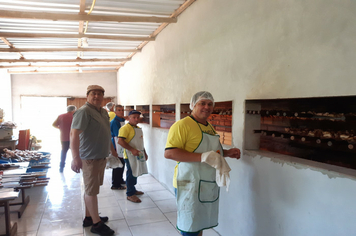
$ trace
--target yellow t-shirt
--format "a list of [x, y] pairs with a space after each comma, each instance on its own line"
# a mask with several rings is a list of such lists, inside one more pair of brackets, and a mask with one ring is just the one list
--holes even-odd
[[[199, 123], [192, 118], [193, 117], [188, 116], [174, 123], [171, 127], [169, 131], [165, 150], [166, 149], [179, 148], [185, 150], [189, 152], [193, 152], [197, 149], [200, 144], [202, 140], [202, 132], [213, 135], [217, 133], [210, 124], [206, 125]], [[173, 186], [177, 189], [177, 181], [176, 176], [177, 178], [178, 162], [175, 168], [173, 180]]]
[[[139, 127], [130, 125], [132, 124], [127, 123], [119, 129], [119, 132], [118, 137], [120, 138], [124, 138], [127, 143], [131, 143], [129, 142], [134, 138], [135, 134], [135, 129], [133, 128], [141, 128]], [[126, 152], [126, 149], [124, 149], [124, 159], [128, 159]]]
[[108, 112], [109, 117], [109, 121], [112, 121], [115, 117], [116, 116], [115, 112], [111, 111]]

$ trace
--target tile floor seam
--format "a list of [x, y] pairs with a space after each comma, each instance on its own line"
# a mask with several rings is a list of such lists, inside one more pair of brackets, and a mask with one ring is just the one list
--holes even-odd
[[[178, 233], [179, 231], [176, 226], [176, 225], [173, 224], [166, 215], [166, 213], [170, 213], [171, 212], [166, 212], [164, 213], [159, 207], [156, 202], [168, 200], [169, 199], [163, 199], [165, 200], [161, 200], [153, 201], [152, 199], [153, 202], [161, 212], [164, 216], [168, 222], [170, 224], [174, 227], [175, 231], [176, 229]], [[175, 211], [170, 211], [173, 212], [177, 212]], [[159, 191], [161, 190], [156, 190]], [[164, 222], [163, 220], [162, 222]]]
[[160, 220], [152, 222], [146, 223], [141, 223], [133, 225], [129, 225], [129, 227], [139, 226], [143, 225], [147, 225], [155, 223], [165, 222], [168, 221], [170, 223], [168, 219], [166, 220]]
[[[148, 194], [144, 197], [147, 198], [149, 198], [154, 204], [157, 207], [148, 207], [141, 210], [147, 209], [156, 208], [163, 214], [166, 219], [167, 220], [160, 220], [153, 223], [156, 223], [169, 221], [167, 222], [171, 224], [171, 223], [167, 217], [158, 206], [155, 201], [151, 198], [149, 194], [146, 193], [151, 192], [159, 191], [160, 190], [157, 190], [153, 191], [145, 191], [145, 194]], [[134, 225], [129, 225], [125, 215], [123, 214], [126, 223], [127, 224], [130, 231], [131, 235], [134, 235], [132, 229], [132, 227], [136, 227], [142, 225], [149, 225], [154, 222], [138, 224]], [[137, 209], [133, 209], [131, 210], [127, 210], [127, 212], [132, 211], [137, 211]], [[120, 208], [122, 212], [123, 213], [123, 211], [120, 204], [119, 205], [119, 201], [118, 203]], [[150, 173], [149, 175], [152, 177], [152, 176]], [[119, 200], [117, 199], [116, 199], [117, 201]], [[157, 180], [156, 181], [159, 183]]]
[[[129, 229], [131, 234], [131, 236], [133, 236], [133, 233], [129, 225], [128, 224], [127, 220], [123, 211], [123, 210], [120, 205], [118, 201], [120, 199], [115, 198], [118, 204], [118, 208], [119, 207], [124, 218], [125, 222]], [[113, 189], [112, 191], [114, 191]]]
[[[127, 202], [126, 198], [122, 199], [117, 199], [115, 196], [115, 194], [113, 194], [117, 203], [120, 210], [124, 218], [123, 219], [128, 227], [128, 228], [130, 232], [131, 236], [133, 236], [133, 233], [131, 227], [129, 225], [123, 210], [119, 202], [119, 200], [126, 200]], [[105, 178], [107, 183], [108, 183], [112, 182], [108, 180], [110, 178], [106, 177]], [[131, 210], [127, 210], [127, 212], [130, 211], [134, 211], [135, 209]], [[114, 190], [111, 190], [112, 192], [112, 194]], [[146, 208], [144, 209], [149, 209], [147, 208]]]
[[[148, 207], [137, 209], [132, 209], [126, 211], [129, 212], [140, 210], [145, 210], [155, 208], [157, 207], [151, 206], [153, 207]], [[159, 209], [158, 206], [157, 208]]]
[[36, 236], [40, 235], [39, 234], [39, 230], [43, 219], [43, 215], [44, 215], [47, 208], [46, 207], [47, 202], [49, 198], [49, 194], [47, 193], [46, 199], [44, 203], [44, 208], [40, 218], [40, 221], [37, 228], [36, 232]]
[[176, 225], [173, 224], [165, 214], [164, 215], [167, 219], [170, 224], [175, 228], [176, 228]]

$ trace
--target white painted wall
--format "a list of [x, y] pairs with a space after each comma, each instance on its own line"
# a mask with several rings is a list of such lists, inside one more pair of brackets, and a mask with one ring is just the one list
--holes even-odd
[[117, 73], [69, 73], [67, 74], [11, 74], [12, 90], [13, 116], [13, 120], [21, 126], [20, 108], [21, 110], [21, 96], [44, 96], [75, 97], [86, 97], [86, 90], [88, 85], [95, 84], [101, 85], [105, 90], [105, 97], [116, 97], [117, 93]]
[[[118, 100], [125, 105], [172, 104], [187, 103], [195, 92], [208, 89], [215, 97], [216, 101], [233, 100], [233, 145], [242, 149], [244, 142], [244, 99], [254, 99], [354, 95], [356, 90], [355, 74], [356, 48], [355, 40], [356, 2], [346, 0], [338, 1], [324, 0], [302, 1], [293, 0], [279, 1], [206, 0], [196, 2], [178, 18], [178, 23], [169, 25], [157, 38], [155, 42], [151, 42], [118, 72]], [[267, 157], [254, 157], [245, 154], [240, 161], [227, 160], [233, 170], [230, 173], [232, 181], [229, 192], [221, 191], [220, 223], [216, 230], [223, 236], [241, 235], [246, 236], [356, 235], [356, 225], [352, 221], [356, 212], [354, 198], [356, 183], [354, 179], [336, 176], [332, 178], [323, 174], [317, 169], [310, 169], [305, 166], [297, 167], [273, 162]], [[171, 189], [174, 162], [164, 159], [163, 154], [168, 130], [144, 126], [145, 141], [149, 156], [149, 171], [160, 181]]]
[[4, 113], [3, 121], [12, 121], [12, 106], [11, 87], [11, 78], [6, 69], [0, 69], [0, 84], [1, 89], [0, 96], [0, 108], [3, 109]]

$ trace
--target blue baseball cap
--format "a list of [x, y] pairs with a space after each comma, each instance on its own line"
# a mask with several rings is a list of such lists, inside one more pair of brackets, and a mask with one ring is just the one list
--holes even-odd
[[141, 112], [140, 112], [136, 110], [131, 110], [128, 115], [131, 116], [129, 115], [137, 114], [141, 115]]

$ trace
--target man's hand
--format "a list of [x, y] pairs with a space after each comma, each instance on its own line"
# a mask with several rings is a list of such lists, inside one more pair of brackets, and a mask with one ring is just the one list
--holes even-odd
[[227, 157], [233, 158], [240, 159], [240, 155], [241, 155], [240, 149], [236, 148], [231, 148], [233, 149], [225, 150], [224, 151], [224, 156]]
[[74, 172], [79, 173], [80, 173], [80, 169], [82, 168], [82, 160], [79, 158], [73, 158], [71, 165], [71, 168]]
[[139, 156], [140, 152], [139, 150], [135, 149], [131, 151], [134, 156]]
[[122, 146], [124, 148], [130, 151], [131, 151], [131, 153], [135, 156], [139, 156], [140, 151], [134, 148], [128, 144], [125, 140], [125, 138], [119, 137], [118, 142], [118, 144]]
[[81, 168], [82, 168], [82, 162], [80, 158], [79, 149], [80, 140], [79, 139], [79, 135], [83, 132], [82, 130], [72, 129], [71, 128], [70, 135], [70, 147], [72, 154], [73, 159], [71, 164], [71, 168], [74, 172], [79, 173]]
[[112, 141], [110, 145], [112, 146], [110, 146], [111, 154], [112, 155], [115, 157], [118, 157], [118, 155], [112, 143]]
[[115, 157], [119, 158], [118, 153], [117, 154], [116, 150], [111, 150], [111, 155]]

